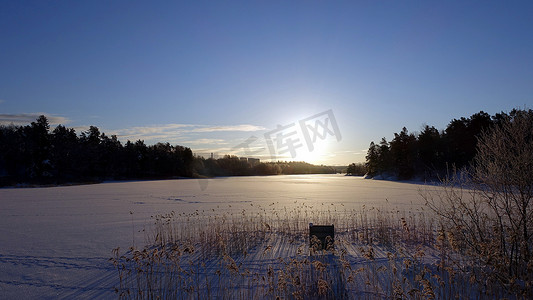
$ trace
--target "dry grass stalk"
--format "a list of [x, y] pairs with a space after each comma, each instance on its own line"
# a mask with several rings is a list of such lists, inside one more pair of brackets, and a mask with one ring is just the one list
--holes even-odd
[[[463, 242], [455, 240], [455, 235], [442, 229], [436, 230], [431, 218], [427, 217], [424, 212], [404, 213], [398, 210], [368, 209], [345, 211], [327, 206], [326, 212], [317, 212], [315, 208], [302, 204], [291, 210], [287, 209], [278, 210], [261, 208], [257, 211], [219, 214], [196, 212], [192, 214], [174, 213], [154, 217], [154, 222], [147, 235], [146, 247], [138, 249], [133, 247], [123, 253], [118, 248], [113, 251], [112, 261], [117, 271], [117, 295], [122, 299], [164, 299], [215, 298], [250, 299], [278, 298], [291, 299], [339, 299], [418, 297], [426, 299], [437, 298], [451, 298], [466, 292], [479, 295], [485, 287], [479, 283], [480, 275], [470, 277], [453, 261]], [[335, 223], [335, 251], [326, 251], [320, 247], [309, 247], [308, 234], [308, 217], [316, 222]], [[510, 295], [500, 290], [491, 290], [493, 294], [501, 296]]]

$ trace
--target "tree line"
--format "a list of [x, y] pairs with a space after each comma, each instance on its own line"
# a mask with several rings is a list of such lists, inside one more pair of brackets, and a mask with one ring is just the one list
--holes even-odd
[[[379, 143], [371, 142], [367, 153], [365, 166], [368, 176], [393, 177], [400, 179], [410, 179], [416, 177], [427, 179], [437, 177], [446, 173], [448, 168], [454, 167], [458, 168], [467, 167], [472, 163], [477, 151], [477, 144], [480, 134], [502, 124], [505, 120], [525, 111], [514, 109], [509, 113], [500, 112], [492, 116], [482, 111], [467, 118], [453, 119], [444, 130], [439, 131], [433, 126], [425, 125], [419, 134], [410, 133], [405, 126], [399, 133], [394, 133], [394, 138], [389, 142], [383, 137]], [[527, 110], [526, 113], [532, 114], [533, 110]]]
[[200, 157], [196, 157], [194, 170], [201, 176], [207, 176], [211, 177], [220, 176], [240, 176], [263, 175], [279, 175], [308, 174], [333, 174], [338, 172], [335, 167], [320, 165], [315, 165], [301, 161], [296, 161], [258, 162], [250, 161], [231, 155], [227, 155], [222, 158], [216, 159], [211, 158], [207, 159]]
[[125, 144], [121, 143], [115, 135], [108, 136], [95, 126], [90, 126], [88, 130], [77, 134], [74, 129], [59, 125], [51, 131], [48, 119], [44, 116], [39, 116], [36, 121], [24, 126], [0, 125], [0, 186], [12, 185], [20, 183], [48, 184], [90, 182], [98, 182], [104, 180], [151, 179], [182, 177], [198, 177], [250, 175], [300, 174], [317, 173], [334, 173], [335, 169], [324, 166], [317, 166], [301, 162], [287, 162], [265, 163], [250, 162], [234, 156], [228, 156], [218, 159], [207, 159], [194, 156], [190, 148], [178, 145], [174, 146], [167, 143], [157, 143], [153, 145], [146, 145], [142, 139], [132, 142], [128, 140]]
[[348, 165], [346, 169], [346, 174], [349, 175], [358, 176], [362, 176], [366, 174], [367, 172], [366, 165], [363, 163], [352, 163]]

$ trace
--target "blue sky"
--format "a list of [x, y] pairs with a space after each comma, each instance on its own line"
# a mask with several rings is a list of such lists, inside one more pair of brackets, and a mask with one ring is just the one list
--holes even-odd
[[[533, 2], [525, 1], [241, 1], [0, 1], [0, 124], [29, 122], [42, 113], [48, 115], [52, 123], [61, 123], [81, 131], [94, 124], [107, 134], [117, 134], [121, 141], [143, 139], [148, 144], [160, 141], [187, 146], [197, 153], [229, 153], [267, 158], [271, 156], [265, 134], [275, 132], [278, 125], [287, 127], [293, 123], [294, 139], [299, 139], [301, 146], [294, 157], [287, 152], [275, 157], [329, 164], [344, 164], [363, 161], [370, 141], [391, 138], [405, 126], [411, 131], [419, 131], [424, 123], [443, 129], [450, 120], [483, 110], [491, 114], [531, 105], [533, 100]], [[316, 138], [313, 152], [305, 143], [299, 121], [327, 111], [331, 111], [338, 126], [338, 136], [324, 132]], [[254, 142], [246, 151], [238, 146], [252, 137]]]

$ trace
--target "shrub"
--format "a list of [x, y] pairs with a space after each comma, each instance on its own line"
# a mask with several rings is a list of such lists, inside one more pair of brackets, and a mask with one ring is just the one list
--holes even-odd
[[470, 258], [466, 270], [479, 280], [497, 283], [510, 292], [528, 297], [532, 297], [533, 275], [533, 261], [531, 255], [533, 244], [533, 110], [514, 110], [511, 114], [505, 116], [498, 125], [480, 135], [477, 147], [477, 154], [470, 169], [457, 173], [443, 180], [443, 189], [436, 189], [424, 195], [427, 203], [440, 217], [442, 229], [447, 237], [449, 248]]

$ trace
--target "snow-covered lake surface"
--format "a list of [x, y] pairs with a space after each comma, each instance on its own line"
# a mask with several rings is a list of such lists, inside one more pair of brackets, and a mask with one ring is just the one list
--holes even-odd
[[197, 180], [192, 179], [128, 182], [114, 182], [91, 185], [22, 189], [16, 188], [0, 189], [0, 299], [55, 299], [59, 298], [74, 299], [86, 298], [97, 299], [117, 298], [112, 288], [116, 285], [117, 274], [109, 259], [112, 255], [112, 249], [119, 246], [125, 248], [135, 244], [144, 244], [144, 235], [140, 230], [150, 224], [151, 216], [172, 212], [192, 212], [196, 210], [215, 213], [247, 210], [274, 205], [281, 208], [303, 203], [319, 208], [330, 204], [341, 205], [346, 209], [358, 209], [363, 206], [396, 209], [407, 211], [423, 209], [423, 200], [419, 195], [419, 190], [425, 186], [416, 184], [373, 180], [337, 175], [303, 175], [299, 176], [240, 177]]

